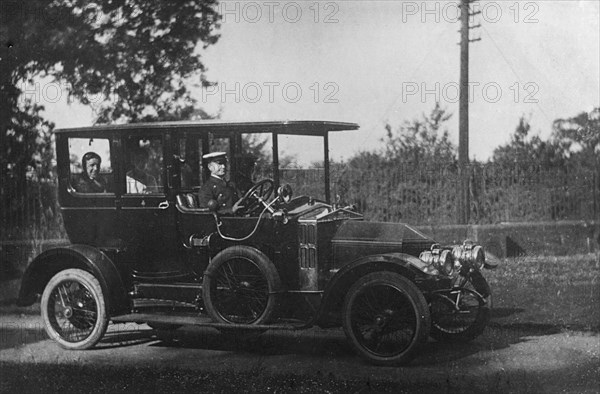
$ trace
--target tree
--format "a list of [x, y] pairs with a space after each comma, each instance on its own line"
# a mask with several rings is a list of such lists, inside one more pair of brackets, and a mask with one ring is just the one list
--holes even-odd
[[43, 119], [40, 113], [44, 108], [38, 102], [40, 88], [36, 87], [37, 95], [22, 91], [25, 83], [35, 84], [42, 76], [59, 84], [70, 100], [77, 100], [86, 105], [95, 104], [97, 122], [105, 123], [119, 121], [171, 120], [207, 116], [196, 108], [187, 86], [194, 85], [206, 85], [205, 68], [201, 58], [201, 50], [217, 42], [220, 16], [216, 10], [217, 0], [188, 1], [166, 0], [151, 2], [140, 0], [99, 0], [94, 2], [87, 0], [0, 0], [0, 178], [3, 200], [10, 199], [4, 188], [9, 179], [21, 184], [15, 188], [21, 190], [26, 178], [27, 169], [35, 157], [43, 157], [49, 146], [53, 124]]
[[496, 148], [493, 153], [492, 161], [501, 165], [511, 167], [518, 163], [523, 166], [532, 164], [546, 168], [561, 166], [565, 164], [565, 145], [559, 141], [553, 140], [544, 141], [537, 135], [530, 135], [531, 127], [529, 121], [525, 116], [521, 116], [509, 143]]
[[427, 161], [430, 162], [454, 162], [456, 158], [457, 147], [450, 141], [447, 128], [443, 128], [445, 122], [449, 120], [452, 115], [448, 113], [437, 103], [429, 115], [422, 114], [421, 119], [414, 119], [411, 121], [406, 121], [394, 132], [392, 126], [388, 124], [386, 126], [387, 136], [382, 140], [385, 144], [385, 156], [388, 160], [399, 161], [411, 161], [415, 163]]
[[502, 164], [527, 163], [534, 163], [544, 168], [580, 165], [594, 165], [598, 159], [600, 151], [600, 107], [588, 113], [584, 112], [570, 118], [558, 119], [553, 122], [553, 131], [551, 137], [547, 140], [543, 140], [537, 135], [530, 135], [531, 127], [527, 118], [522, 115], [509, 143], [495, 149], [492, 158], [494, 162]]
[[581, 164], [591, 165], [598, 164], [600, 149], [600, 106], [589, 112], [582, 112], [574, 117], [555, 120], [553, 124], [553, 138], [561, 147], [565, 155], [581, 162]]
[[[356, 203], [359, 209], [374, 220], [406, 220], [419, 221], [423, 214], [439, 218], [448, 212], [447, 207], [442, 205], [436, 196], [446, 196], [453, 185], [448, 185], [453, 177], [445, 175], [451, 172], [456, 172], [456, 146], [450, 141], [448, 131], [445, 124], [452, 116], [437, 103], [431, 112], [413, 120], [403, 122], [395, 131], [391, 125], [386, 125], [387, 136], [381, 140], [386, 146], [379, 152], [361, 152], [350, 158], [348, 162], [332, 166], [336, 171], [332, 178], [336, 194], [340, 194], [342, 201]], [[437, 178], [438, 174], [445, 174], [443, 178]], [[429, 193], [435, 189], [435, 194]], [[436, 179], [440, 182], [431, 182]]]

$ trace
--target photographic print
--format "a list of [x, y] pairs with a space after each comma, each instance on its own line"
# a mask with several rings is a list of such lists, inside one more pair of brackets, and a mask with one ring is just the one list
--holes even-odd
[[29, 0], [0, 0], [0, 391], [345, 393], [350, 392], [599, 392], [600, 353], [600, 3], [594, 0], [298, 0], [294, 1], [208, 0]]

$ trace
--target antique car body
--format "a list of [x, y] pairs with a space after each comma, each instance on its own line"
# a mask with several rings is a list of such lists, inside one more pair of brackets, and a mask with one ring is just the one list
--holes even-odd
[[[56, 130], [56, 147], [61, 213], [71, 244], [45, 251], [32, 261], [24, 274], [18, 303], [32, 305], [41, 294], [42, 314], [48, 334], [66, 349], [87, 349], [99, 342], [109, 322], [146, 322], [152, 327], [169, 330], [187, 324], [258, 333], [270, 328], [295, 329], [342, 326], [358, 353], [372, 362], [385, 365], [408, 362], [430, 334], [438, 339], [470, 340], [481, 333], [488, 319], [490, 290], [480, 271], [486, 264], [483, 249], [469, 242], [456, 246], [442, 246], [406, 224], [369, 222], [352, 207], [332, 203], [329, 162], [329, 132], [359, 129], [357, 124], [319, 121], [255, 122], [235, 123], [206, 121], [146, 123]], [[209, 177], [201, 156], [218, 149], [229, 153], [229, 177], [239, 186], [249, 179], [243, 159], [248, 159], [246, 137], [252, 133], [271, 141], [272, 166], [262, 166], [264, 179], [250, 183], [244, 197], [247, 209], [239, 215], [220, 215], [214, 207], [198, 207], [197, 188]], [[290, 135], [314, 138], [323, 146], [323, 169], [308, 183], [304, 172], [280, 168], [280, 139]], [[87, 170], [77, 166], [85, 150], [101, 152], [103, 192], [86, 193], [76, 190], [76, 179]], [[131, 190], [134, 155], [142, 149], [151, 163], [144, 167], [152, 184]], [[317, 194], [292, 197], [292, 190]]]

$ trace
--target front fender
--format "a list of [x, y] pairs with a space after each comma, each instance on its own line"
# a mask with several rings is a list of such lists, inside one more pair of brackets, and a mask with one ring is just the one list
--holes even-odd
[[413, 281], [421, 291], [426, 292], [438, 289], [451, 287], [451, 282], [450, 278], [443, 276], [429, 274], [424, 271], [427, 264], [421, 260], [414, 256], [403, 253], [388, 253], [362, 257], [342, 267], [329, 282], [325, 290], [323, 299], [317, 320], [324, 325], [329, 325], [323, 321], [328, 319], [330, 314], [336, 315], [336, 312], [340, 310], [345, 297], [353, 283], [362, 277], [372, 272], [381, 271], [386, 271], [398, 273]]
[[405, 253], [386, 253], [362, 257], [342, 267], [329, 282], [326, 291], [335, 288], [348, 277], [348, 275], [360, 277], [368, 273], [376, 271], [387, 270], [400, 273], [414, 281], [426, 280], [428, 278], [436, 278], [424, 272], [428, 264], [416, 257]]
[[91, 246], [85, 245], [69, 245], [63, 247], [53, 248], [46, 251], [37, 256], [28, 266], [23, 276], [17, 304], [21, 306], [27, 306], [32, 304], [36, 301], [37, 295], [42, 293], [49, 280], [57, 273], [62, 270], [72, 268], [78, 268], [92, 273], [98, 280], [106, 297], [107, 309], [111, 315], [128, 310], [130, 305], [126, 294], [126, 290], [121, 277], [114, 264], [105, 253]]

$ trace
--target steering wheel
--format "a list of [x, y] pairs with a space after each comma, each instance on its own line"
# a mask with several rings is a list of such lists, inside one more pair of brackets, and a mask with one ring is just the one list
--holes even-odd
[[266, 206], [266, 203], [272, 194], [274, 189], [274, 181], [270, 179], [263, 179], [250, 188], [245, 194], [240, 201], [239, 205], [243, 207], [238, 210], [238, 213], [242, 214], [248, 214], [254, 211], [262, 205]]

